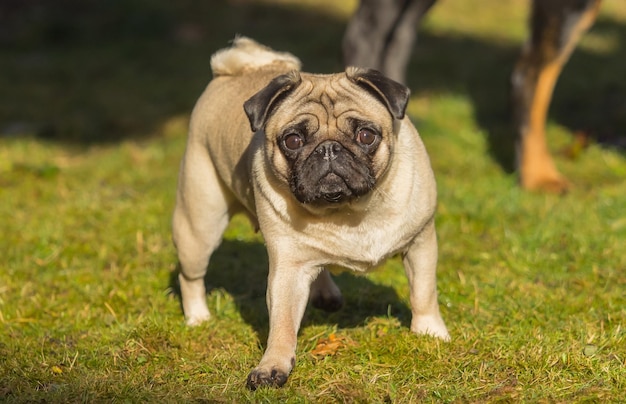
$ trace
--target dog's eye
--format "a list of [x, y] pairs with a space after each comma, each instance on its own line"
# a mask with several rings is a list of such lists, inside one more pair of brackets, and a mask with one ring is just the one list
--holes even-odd
[[366, 128], [361, 128], [363, 129], [359, 129], [356, 136], [356, 140], [360, 143], [364, 145], [369, 145], [373, 144], [376, 139], [376, 134], [375, 132], [371, 130]]
[[283, 140], [284, 144], [285, 147], [290, 150], [296, 150], [302, 147], [303, 146], [303, 142], [302, 137], [297, 134], [293, 133], [286, 136], [285, 136]]

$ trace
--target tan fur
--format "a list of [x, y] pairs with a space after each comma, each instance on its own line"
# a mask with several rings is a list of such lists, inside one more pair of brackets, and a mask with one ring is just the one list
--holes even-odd
[[[266, 241], [269, 260], [267, 302], [270, 315], [270, 328], [267, 349], [259, 365], [250, 374], [248, 384], [252, 389], [265, 384], [282, 384], [293, 367], [298, 329], [309, 297], [326, 301], [342, 299], [340, 293], [325, 268], [337, 266], [359, 272], [369, 271], [396, 254], [402, 254], [411, 287], [412, 331], [450, 339], [439, 312], [436, 291], [437, 244], [434, 225], [436, 201], [436, 185], [425, 148], [409, 119], [395, 120], [382, 102], [349, 79], [357, 71], [328, 75], [299, 73], [300, 83], [273, 113], [262, 130], [253, 133], [242, 106], [246, 100], [259, 91], [274, 77], [292, 71], [300, 65], [296, 58], [285, 53], [276, 53], [246, 38], [238, 38], [232, 48], [218, 52], [211, 61], [216, 75], [199, 100], [192, 114], [187, 148], [181, 166], [173, 230], [182, 270], [180, 276], [183, 307], [189, 325], [197, 324], [211, 317], [205, 302], [204, 277], [210, 254], [218, 247], [223, 232], [231, 215], [244, 209], [257, 222]], [[291, 169], [277, 145], [277, 138], [286, 125], [304, 119], [315, 125], [321, 140], [345, 135], [349, 128], [347, 116], [363, 116], [380, 125], [384, 138], [372, 159], [377, 186], [366, 196], [339, 206], [312, 206], [298, 202], [286, 184]]]
[[282, 64], [287, 70], [300, 70], [301, 64], [300, 60], [291, 54], [287, 53], [276, 52], [246, 37], [237, 37], [233, 42], [233, 47], [220, 50], [213, 55], [211, 59], [211, 67], [214, 76], [227, 75], [240, 75], [249, 70], [253, 70], [273, 64], [278, 63]]

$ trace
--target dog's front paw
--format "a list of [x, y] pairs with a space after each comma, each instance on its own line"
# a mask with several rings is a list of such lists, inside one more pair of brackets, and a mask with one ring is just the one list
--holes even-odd
[[260, 387], [266, 386], [271, 387], [282, 387], [286, 382], [288, 378], [289, 374], [274, 368], [268, 370], [261, 368], [255, 368], [249, 375], [247, 379], [247, 387], [253, 391]]
[[414, 317], [412, 321], [411, 327], [411, 331], [412, 331], [418, 334], [424, 334], [436, 337], [441, 339], [445, 341], [450, 341], [451, 338], [445, 325], [443, 321], [440, 316], [426, 315], [424, 316]]
[[199, 325], [204, 322], [210, 320], [211, 316], [207, 306], [204, 300], [199, 300], [195, 302], [187, 302], [184, 309], [185, 313], [186, 323], [189, 326], [195, 326]]
[[201, 324], [206, 321], [210, 320], [211, 317], [209, 312], [208, 311], [205, 313], [191, 316], [187, 316], [186, 321], [187, 326], [196, 326]]

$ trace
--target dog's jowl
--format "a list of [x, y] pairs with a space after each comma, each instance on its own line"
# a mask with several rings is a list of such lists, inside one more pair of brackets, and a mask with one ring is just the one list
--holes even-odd
[[290, 54], [276, 52], [242, 36], [236, 39], [232, 47], [215, 53], [211, 61], [214, 78], [196, 104], [191, 119], [187, 147], [181, 164], [176, 205], [173, 218], [173, 233], [181, 268], [179, 277], [184, 312], [188, 325], [194, 325], [209, 319], [204, 279], [211, 254], [218, 247], [230, 216], [244, 210], [255, 220], [266, 241], [269, 263], [267, 298], [270, 326], [267, 348], [258, 366], [251, 371], [246, 384], [253, 390], [263, 385], [282, 386], [294, 366], [298, 328], [308, 301], [321, 308], [338, 309], [343, 297], [326, 269], [331, 266], [359, 272], [369, 271], [393, 255], [401, 254], [409, 282], [412, 314], [411, 330], [449, 340], [449, 335], [439, 312], [436, 289], [437, 242], [434, 223], [436, 186], [427, 153], [417, 132], [405, 114], [410, 92], [406, 87], [372, 70], [349, 68], [338, 74], [324, 75], [301, 72], [299, 59]]

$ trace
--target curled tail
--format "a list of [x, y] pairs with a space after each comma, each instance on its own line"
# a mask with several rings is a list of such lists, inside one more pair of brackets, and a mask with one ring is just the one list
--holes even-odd
[[211, 66], [214, 77], [226, 75], [240, 75], [251, 70], [256, 70], [272, 64], [281, 64], [289, 70], [300, 70], [301, 64], [300, 60], [296, 57], [289, 53], [275, 51], [270, 48], [260, 44], [249, 38], [241, 36], [233, 39], [233, 45], [229, 48], [222, 49], [213, 54], [211, 58]]

